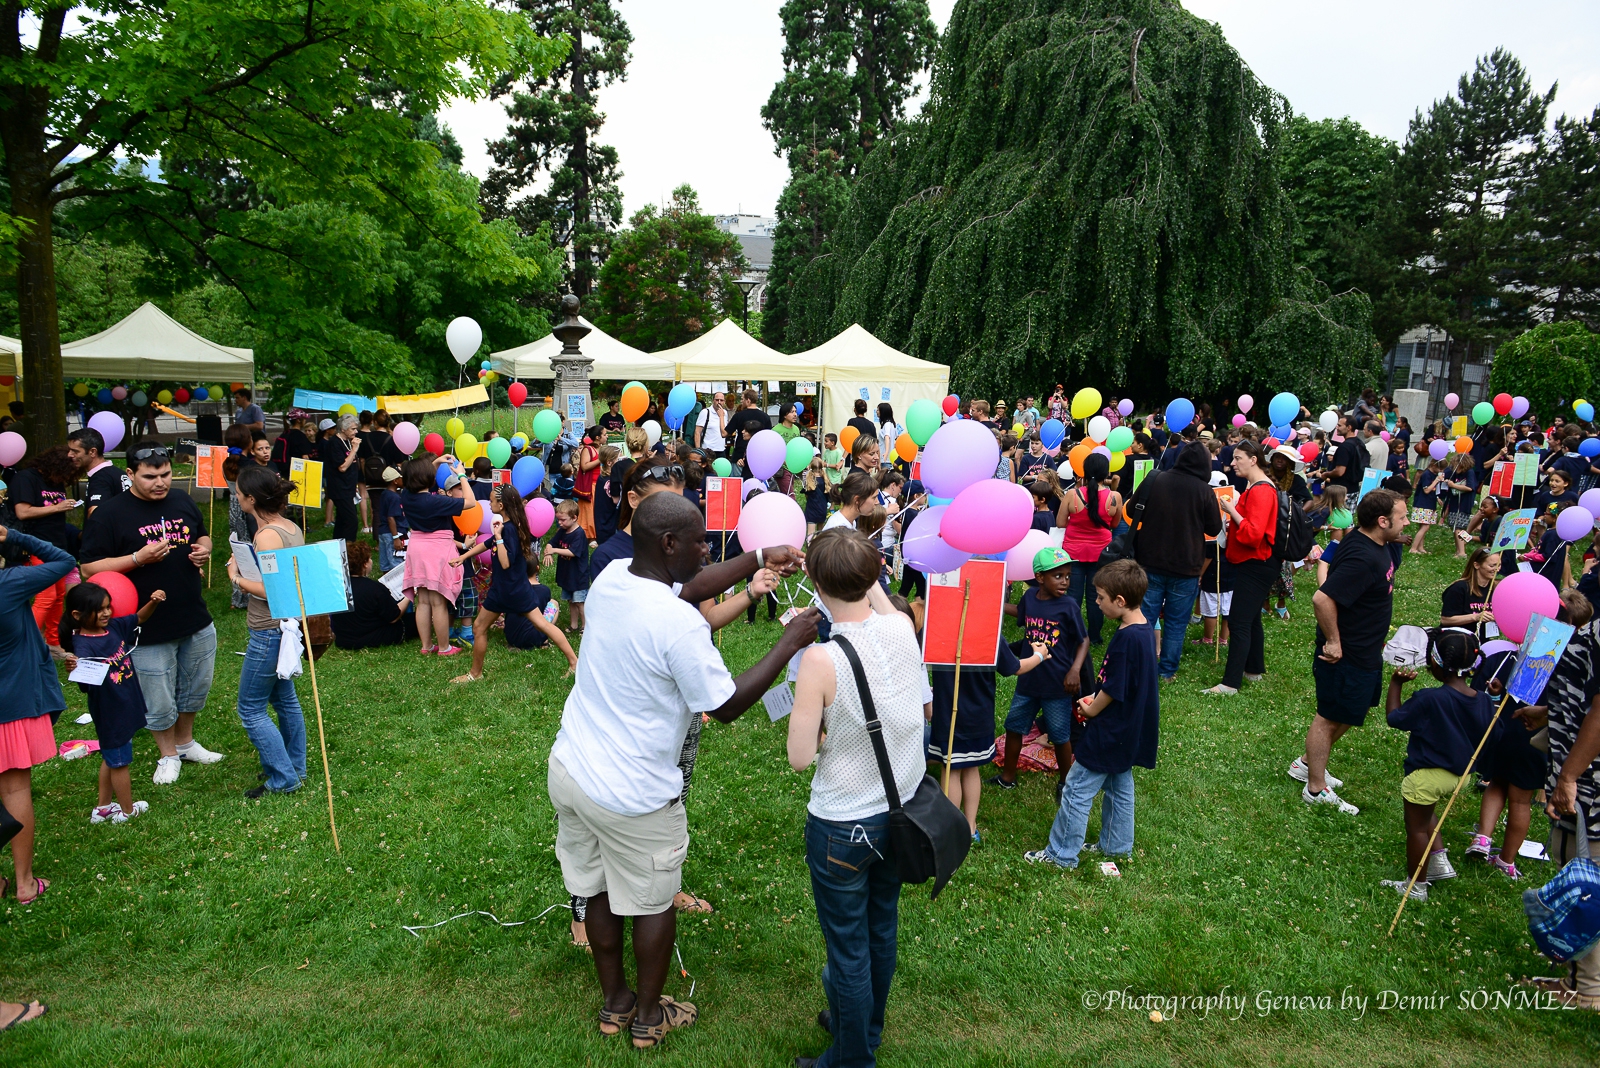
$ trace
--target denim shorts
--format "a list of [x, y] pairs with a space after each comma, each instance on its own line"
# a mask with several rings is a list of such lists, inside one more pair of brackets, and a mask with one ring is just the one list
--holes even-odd
[[133, 753], [132, 739], [130, 741], [120, 746], [108, 749], [102, 747], [100, 754], [106, 767], [115, 769], [126, 768], [131, 764]]
[[217, 636], [214, 624], [208, 624], [205, 628], [184, 638], [159, 644], [141, 645], [132, 650], [131, 655], [147, 710], [146, 725], [152, 732], [172, 728], [180, 714], [196, 713], [204, 708], [213, 681]]
[[580, 604], [585, 602], [587, 597], [588, 589], [586, 588], [581, 590], [571, 591], [563, 590], [564, 599], [573, 604]]
[[1005, 722], [1005, 729], [1008, 733], [1027, 734], [1036, 718], [1044, 721], [1046, 732], [1053, 744], [1063, 744], [1073, 740], [1072, 736], [1074, 728], [1073, 698], [1067, 695], [1057, 698], [1042, 698], [1018, 693], [1013, 697]]

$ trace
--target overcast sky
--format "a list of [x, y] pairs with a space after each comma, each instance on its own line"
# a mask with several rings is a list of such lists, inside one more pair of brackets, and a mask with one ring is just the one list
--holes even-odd
[[[1351, 116], [1376, 133], [1401, 141], [1416, 110], [1449, 93], [1476, 57], [1504, 45], [1522, 61], [1539, 91], [1559, 81], [1555, 113], [1589, 114], [1600, 99], [1600, 2], [1571, 0], [1347, 0], [1187, 0], [1188, 10], [1216, 23], [1262, 81], [1286, 95], [1296, 110], [1315, 118]], [[770, 214], [786, 175], [760, 119], [760, 109], [782, 72], [779, 0], [616, 0], [635, 37], [628, 79], [600, 95], [608, 119], [600, 138], [619, 150], [627, 212], [659, 200], [684, 181], [695, 187], [707, 212]], [[444, 116], [464, 146], [467, 168], [482, 177], [489, 165], [485, 142], [504, 133], [503, 106], [482, 101], [455, 105]], [[934, 20], [943, 28], [956, 0], [929, 0]]]

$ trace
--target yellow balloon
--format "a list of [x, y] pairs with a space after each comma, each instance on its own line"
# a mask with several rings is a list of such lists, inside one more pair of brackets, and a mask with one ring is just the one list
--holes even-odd
[[89, 391], [87, 385], [81, 382], [73, 385], [73, 392], [75, 396], [82, 397], [86, 396]]
[[338, 416], [350, 415], [354, 415], [358, 414], [356, 408], [353, 404], [347, 403], [338, 408]]
[[454, 440], [460, 437], [464, 434], [464, 423], [457, 417], [453, 417], [447, 421], [445, 428], [446, 436], [450, 439]]
[[157, 398], [158, 402], [164, 405], [171, 405], [173, 397], [170, 391], [163, 389], [158, 393]]
[[460, 459], [470, 461], [476, 457], [478, 450], [478, 442], [474, 435], [462, 433], [456, 436], [454, 441], [456, 456]]
[[1019, 422], [1012, 427], [1012, 433], [1020, 439], [1026, 432], [1026, 428], [1023, 424]]
[[1102, 398], [1098, 390], [1091, 387], [1085, 387], [1075, 394], [1071, 403], [1070, 412], [1073, 419], [1078, 420], [1087, 419], [1100, 411]]
[[1121, 452], [1116, 452], [1111, 455], [1109, 466], [1110, 472], [1114, 473], [1122, 469], [1126, 464], [1126, 454]]

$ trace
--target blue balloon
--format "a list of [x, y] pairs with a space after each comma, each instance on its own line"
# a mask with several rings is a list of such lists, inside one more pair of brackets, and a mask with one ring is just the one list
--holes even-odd
[[1276, 426], [1288, 426], [1299, 414], [1301, 405], [1298, 398], [1293, 394], [1285, 392], [1274, 396], [1269, 403], [1268, 412], [1271, 423]]
[[1053, 418], [1043, 422], [1040, 427], [1040, 440], [1046, 450], [1055, 449], [1060, 445], [1065, 436], [1065, 427], [1062, 421]]
[[1195, 407], [1190, 400], [1180, 397], [1169, 403], [1165, 412], [1165, 419], [1169, 429], [1175, 432], [1181, 431], [1191, 425], [1195, 417]]
[[209, 391], [207, 387], [201, 386], [195, 388], [192, 395], [195, 400], [200, 401], [206, 401], [209, 397]]
[[1581, 422], [1590, 422], [1594, 420], [1595, 412], [1593, 405], [1587, 402], [1583, 402], [1576, 406], [1575, 413]]
[[512, 484], [523, 497], [531, 496], [541, 485], [545, 476], [545, 467], [538, 457], [526, 456], [519, 459], [512, 468], [511, 479]]
[[516, 434], [511, 438], [510, 443], [514, 451], [520, 451], [526, 447], [527, 443], [527, 438], [521, 434]]
[[671, 389], [668, 395], [667, 414], [671, 415], [676, 414], [681, 422], [682, 417], [692, 409], [696, 401], [696, 394], [693, 386], [687, 383], [680, 383]]
[[1281, 442], [1289, 441], [1293, 436], [1293, 431], [1291, 427], [1285, 426], [1276, 426], [1271, 428], [1270, 434]]
[[451, 467], [445, 464], [440, 464], [436, 470], [436, 485], [439, 489], [443, 489], [446, 481], [454, 473]]
[[487, 360], [483, 360], [480, 365], [481, 369], [487, 371], [492, 369], [492, 363]]
[[113, 396], [109, 388], [101, 388], [96, 395], [97, 400], [103, 405], [107, 405], [111, 404], [113, 400]]
[[669, 408], [664, 417], [667, 429], [677, 431], [683, 424], [684, 414], [676, 412]]
[[804, 409], [803, 403], [797, 400], [794, 405], [796, 414], [798, 415], [803, 413]]
[[1579, 449], [1581, 455], [1588, 458], [1593, 458], [1600, 454], [1600, 438], [1590, 437], [1583, 440]]

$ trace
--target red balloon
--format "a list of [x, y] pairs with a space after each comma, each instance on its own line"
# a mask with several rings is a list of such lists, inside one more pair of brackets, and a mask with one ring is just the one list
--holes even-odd
[[513, 407], [520, 408], [526, 400], [528, 394], [527, 387], [523, 384], [519, 382], [514, 382], [508, 386], [508, 398], [509, 402]]
[[425, 450], [435, 456], [441, 456], [445, 450], [445, 445], [443, 437], [440, 434], [436, 433], [429, 433], [425, 438], [423, 444]]
[[1496, 395], [1493, 399], [1493, 407], [1495, 412], [1499, 415], [1504, 416], [1509, 415], [1514, 403], [1514, 399], [1510, 394], [1504, 393]]
[[1269, 450], [1277, 448], [1281, 443], [1276, 437], [1267, 437], [1263, 442], [1263, 446]]
[[174, 399], [179, 404], [186, 404], [190, 399], [191, 395], [188, 389], [181, 387], [174, 392]]
[[947, 396], [942, 403], [942, 410], [946, 416], [954, 416], [957, 412], [959, 405], [959, 398], [953, 394]]
[[4, 376], [0, 376], [0, 385], [6, 386], [8, 387], [14, 385], [15, 381], [15, 377], [10, 375], [6, 375]]
[[112, 604], [113, 615], [117, 617], [136, 614], [139, 608], [138, 594], [132, 581], [123, 574], [109, 571], [102, 571], [90, 577], [88, 581], [103, 588], [109, 593]]
[[1316, 444], [1308, 442], [1302, 445], [1299, 450], [1301, 456], [1304, 461], [1308, 463], [1314, 462], [1317, 458], [1319, 454], [1319, 450]]

